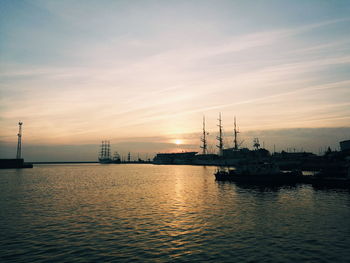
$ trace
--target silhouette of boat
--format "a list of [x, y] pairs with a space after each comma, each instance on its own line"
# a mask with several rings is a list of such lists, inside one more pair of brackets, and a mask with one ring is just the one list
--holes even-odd
[[100, 164], [102, 164], [121, 163], [121, 159], [119, 154], [117, 153], [119, 152], [115, 152], [113, 158], [111, 158], [111, 153], [110, 142], [108, 141], [102, 141], [101, 147], [98, 159]]
[[121, 161], [120, 157], [118, 153], [115, 153], [113, 158], [108, 158], [110, 157], [105, 158], [101, 158], [97, 159], [99, 160], [99, 163], [104, 164], [109, 164], [114, 163], [112, 164], [117, 164], [121, 163]]
[[251, 162], [245, 164], [239, 165], [236, 169], [224, 168], [220, 168], [216, 171], [215, 175], [216, 181], [229, 181], [242, 183], [263, 184], [275, 185], [278, 184], [295, 184], [300, 182], [302, 178], [302, 174], [301, 171], [282, 172], [276, 164], [271, 162]]
[[339, 166], [338, 169], [324, 169], [322, 170], [313, 177], [311, 183], [314, 187], [324, 187], [345, 188], [350, 188], [350, 166], [348, 165], [342, 165], [344, 166]]

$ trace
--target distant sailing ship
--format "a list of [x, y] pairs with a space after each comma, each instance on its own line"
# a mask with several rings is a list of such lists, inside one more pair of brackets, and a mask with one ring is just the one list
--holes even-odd
[[120, 155], [116, 152], [114, 154], [113, 158], [111, 158], [111, 152], [110, 145], [110, 141], [102, 141], [101, 147], [98, 160], [101, 164], [116, 163], [121, 163]]

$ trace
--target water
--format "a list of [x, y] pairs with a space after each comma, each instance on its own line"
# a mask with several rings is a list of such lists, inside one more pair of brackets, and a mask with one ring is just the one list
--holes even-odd
[[0, 170], [0, 262], [167, 262], [178, 261], [248, 262], [350, 262], [350, 193], [346, 190], [315, 190], [311, 186], [285, 187], [271, 189], [248, 186], [238, 186], [233, 183], [219, 183], [214, 180], [214, 167], [188, 166], [118, 165], [39, 165], [32, 169]]

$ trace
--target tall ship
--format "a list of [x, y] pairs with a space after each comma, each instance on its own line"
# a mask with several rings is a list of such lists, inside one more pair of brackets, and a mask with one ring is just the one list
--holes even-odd
[[116, 151], [114, 154], [112, 158], [111, 153], [110, 141], [102, 141], [98, 159], [101, 164], [117, 163], [121, 163], [121, 159], [119, 154]]
[[99, 157], [98, 159], [100, 163], [112, 163], [112, 161], [110, 151], [110, 141], [102, 141], [100, 150]]

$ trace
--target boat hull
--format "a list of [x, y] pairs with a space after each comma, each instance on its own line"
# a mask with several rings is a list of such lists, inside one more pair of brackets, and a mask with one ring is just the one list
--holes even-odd
[[294, 172], [285, 172], [287, 173], [282, 172], [275, 174], [258, 175], [250, 174], [241, 174], [243, 175], [233, 173], [225, 172], [220, 172], [220, 171], [214, 174], [217, 181], [226, 181], [249, 184], [268, 184], [272, 185], [279, 184], [295, 184], [299, 183], [301, 178], [300, 177], [298, 173]]
[[345, 177], [341, 178], [325, 178], [305, 176], [300, 175], [298, 172], [280, 172], [279, 174], [271, 175], [261, 175], [247, 174], [243, 175], [227, 172], [219, 171], [215, 173], [215, 177], [217, 181], [226, 181], [245, 184], [264, 185], [270, 185], [268, 186], [277, 185], [285, 185], [306, 184], [310, 184], [316, 188], [344, 188], [350, 189], [350, 179]]

